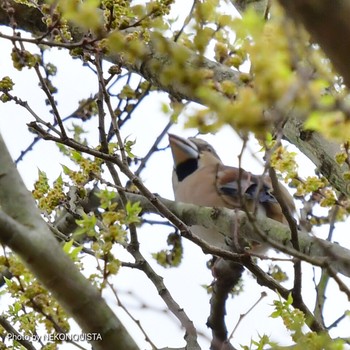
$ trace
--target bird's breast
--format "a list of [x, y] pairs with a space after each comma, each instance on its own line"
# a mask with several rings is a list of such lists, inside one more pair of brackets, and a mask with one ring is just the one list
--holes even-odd
[[221, 207], [227, 207], [227, 203], [223, 199], [217, 191], [216, 184], [216, 167], [207, 168], [199, 169], [195, 172], [184, 179], [175, 186], [174, 187], [175, 199], [178, 201], [204, 206]]

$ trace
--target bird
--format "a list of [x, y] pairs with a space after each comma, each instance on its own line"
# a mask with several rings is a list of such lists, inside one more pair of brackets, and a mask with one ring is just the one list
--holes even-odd
[[[184, 138], [168, 133], [169, 142], [174, 162], [172, 179], [175, 201], [194, 204], [200, 206], [246, 210], [260, 214], [277, 221], [286, 224], [287, 222], [280, 205], [275, 197], [271, 179], [266, 175], [255, 175], [243, 169], [224, 165], [214, 148], [204, 140], [196, 137]], [[226, 242], [225, 236], [213, 229], [207, 229], [196, 225], [191, 227], [191, 231], [210, 244], [225, 246]], [[279, 185], [283, 200], [291, 214], [295, 211], [293, 198], [282, 184]], [[265, 245], [253, 244], [256, 253], [263, 253], [269, 248]]]

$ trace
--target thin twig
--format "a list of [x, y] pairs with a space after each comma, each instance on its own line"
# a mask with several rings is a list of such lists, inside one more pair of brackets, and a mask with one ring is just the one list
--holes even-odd
[[[273, 188], [275, 196], [282, 210], [282, 212], [287, 221], [291, 231], [291, 241], [294, 249], [300, 252], [300, 248], [298, 234], [298, 229], [296, 221], [292, 215], [284, 199], [278, 182], [276, 172], [271, 166], [269, 169], [269, 173]], [[301, 261], [296, 259], [293, 263], [294, 269], [294, 282], [292, 296], [293, 294], [293, 301], [299, 304], [303, 304], [302, 295], [302, 274]]]
[[147, 334], [140, 321], [136, 319], [124, 305], [119, 297], [119, 296], [114, 286], [107, 280], [107, 283], [111, 290], [112, 290], [113, 294], [115, 297], [119, 307], [126, 313], [129, 317], [138, 327], [144, 336], [146, 341], [150, 344], [153, 350], [155, 350], [157, 349], [156, 345], [155, 345]]
[[86, 47], [88, 47], [93, 44], [97, 40], [95, 39], [89, 40], [85, 37], [80, 40], [77, 42], [62, 42], [56, 41], [44, 40], [41, 38], [24, 38], [20, 36], [14, 35], [7, 35], [0, 32], [0, 38], [7, 39], [13, 42], [29, 43], [37, 45], [44, 45], [50, 47], [56, 47], [70, 49]]
[[198, 0], [194, 0], [191, 8], [189, 13], [185, 19], [183, 24], [181, 28], [176, 34], [174, 37], [174, 42], [177, 42], [184, 30], [189, 23], [193, 17], [193, 13], [195, 9], [196, 3], [197, 5]]
[[67, 136], [60, 114], [56, 105], [56, 101], [55, 101], [53, 96], [48, 87], [45, 80], [42, 75], [38, 64], [35, 64], [34, 67], [36, 73], [39, 79], [41, 86], [42, 89], [46, 95], [52, 109], [55, 120], [57, 123], [61, 131], [62, 138], [66, 140]]
[[259, 298], [244, 314], [240, 314], [239, 320], [238, 321], [236, 325], [232, 331], [228, 339], [229, 340], [233, 338], [233, 335], [239, 326], [240, 324], [247, 315], [262, 301], [262, 299], [266, 297], [267, 295], [267, 293], [263, 291], [262, 293], [261, 291], [261, 295]]
[[138, 168], [135, 172], [135, 175], [139, 177], [142, 171], [145, 167], [148, 161], [154, 152], [157, 151], [158, 147], [159, 144], [164, 137], [167, 133], [170, 128], [173, 124], [173, 122], [171, 121], [169, 121], [160, 134], [159, 134], [154, 143], [147, 153], [142, 159], [140, 164]]
[[[81, 114], [86, 106], [90, 104], [92, 101], [96, 100], [96, 95], [94, 96], [89, 98], [82, 104], [72, 113], [66, 117], [62, 119], [63, 124], [64, 123], [70, 119], [80, 119], [84, 120]], [[24, 156], [30, 151], [32, 150], [36, 143], [37, 143], [43, 139], [37, 135], [33, 140], [25, 149], [21, 151], [19, 156], [18, 157], [15, 161], [16, 164], [23, 160]], [[54, 122], [52, 126], [54, 127], [57, 125], [57, 121], [55, 119]], [[52, 129], [47, 129], [47, 133], [48, 131]]]
[[18, 96], [13, 96], [9, 93], [8, 92], [4, 92], [9, 99], [13, 101], [17, 104], [24, 108], [33, 116], [36, 121], [37, 122], [44, 125], [50, 130], [51, 130], [57, 134], [57, 135], [61, 136], [61, 135], [60, 131], [55, 128], [51, 123], [47, 122], [46, 122], [36, 114], [32, 108], [30, 106], [27, 101], [24, 101], [17, 97]]
[[[323, 310], [325, 305], [326, 299], [326, 289], [328, 285], [329, 279], [329, 275], [327, 269], [323, 269], [318, 283], [316, 287], [316, 300], [314, 310], [315, 317], [324, 324], [323, 314]], [[330, 222], [329, 231], [327, 239], [328, 241], [332, 241], [333, 232], [335, 228], [335, 223], [337, 214], [339, 210], [339, 206], [335, 206], [331, 211], [330, 216]]]
[[[102, 63], [98, 61], [100, 60], [96, 54], [96, 63], [97, 73], [99, 80], [99, 86], [103, 95], [103, 98], [107, 106], [108, 111], [111, 119], [115, 135], [116, 135], [122, 160], [125, 165], [127, 165], [127, 157], [125, 151], [123, 140], [122, 140], [118, 124], [116, 121], [116, 117], [111, 104], [110, 97], [106, 87], [105, 81], [103, 77], [103, 73], [101, 64]], [[106, 141], [107, 143], [107, 138]]]

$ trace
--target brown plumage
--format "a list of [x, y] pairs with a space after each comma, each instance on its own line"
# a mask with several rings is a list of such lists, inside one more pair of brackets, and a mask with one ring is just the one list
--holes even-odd
[[[224, 165], [215, 151], [212, 146], [203, 140], [196, 138], [185, 139], [169, 133], [169, 140], [174, 160], [173, 187], [176, 200], [203, 206], [222, 207], [226, 207], [232, 209], [242, 209], [242, 203], [244, 202], [249, 211], [265, 215], [270, 218], [280, 222], [287, 223], [280, 206], [275, 198], [271, 182], [268, 176], [263, 176], [255, 175], [242, 169], [237, 168]], [[294, 204], [293, 199], [286, 189], [280, 184], [283, 199], [290, 210], [294, 212]], [[201, 237], [211, 241], [217, 239], [209, 235], [218, 236], [214, 232], [209, 230], [203, 235], [205, 229], [197, 227], [194, 232], [201, 232]]]

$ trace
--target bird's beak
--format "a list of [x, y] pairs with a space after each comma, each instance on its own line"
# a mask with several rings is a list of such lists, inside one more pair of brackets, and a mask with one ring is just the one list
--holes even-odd
[[198, 159], [199, 153], [198, 149], [195, 143], [187, 139], [182, 138], [176, 135], [168, 133], [168, 138], [169, 136], [169, 142], [173, 157], [175, 167], [180, 164], [190, 159]]

